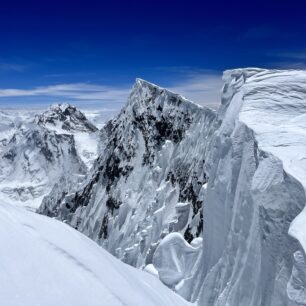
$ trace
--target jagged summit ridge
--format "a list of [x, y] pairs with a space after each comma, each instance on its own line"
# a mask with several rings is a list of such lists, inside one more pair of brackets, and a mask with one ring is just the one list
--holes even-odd
[[[186, 104], [186, 107], [190, 107], [196, 109], [196, 108], [201, 109], [205, 109], [206, 111], [210, 111], [214, 113], [215, 111], [205, 106], [202, 106], [192, 101], [177, 93], [173, 92], [168, 89], [155, 84], [146, 80], [140, 78], [136, 78], [136, 81], [133, 87], [132, 92], [137, 91], [142, 91], [146, 89], [146, 88], [150, 90], [152, 92], [157, 92], [162, 95], [163, 94], [169, 96], [173, 96], [173, 99], [177, 99], [178, 100], [180, 104]], [[132, 103], [137, 103], [137, 100], [133, 99], [132, 98]]]

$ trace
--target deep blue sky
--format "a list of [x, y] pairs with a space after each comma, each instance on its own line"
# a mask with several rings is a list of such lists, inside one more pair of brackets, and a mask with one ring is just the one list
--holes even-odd
[[[212, 93], [204, 94], [220, 87], [218, 81], [222, 71], [230, 68], [252, 66], [275, 68], [306, 68], [306, 1], [291, 0], [267, 1], [192, 1], [114, 1], [24, 1], [2, 0], [0, 12], [0, 89], [14, 89], [10, 91], [0, 91], [0, 106], [6, 106], [10, 103], [24, 105], [36, 103], [69, 100], [76, 101], [80, 97], [84, 103], [96, 102], [108, 107], [124, 96], [136, 77], [141, 77], [151, 81], [180, 91], [201, 103], [212, 102], [215, 98]], [[203, 93], [199, 86], [207, 81], [210, 88], [204, 86]], [[70, 88], [64, 88], [62, 84], [70, 84]], [[83, 96], [85, 92], [90, 93], [89, 97]], [[102, 92], [107, 92], [107, 97], [103, 96]], [[109, 97], [114, 94], [114, 101]]]

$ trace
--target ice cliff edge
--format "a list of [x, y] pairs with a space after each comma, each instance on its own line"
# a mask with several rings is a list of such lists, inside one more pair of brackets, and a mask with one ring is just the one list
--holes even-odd
[[223, 77], [225, 84], [223, 89], [222, 102], [218, 114], [221, 125], [214, 133], [207, 160], [209, 180], [205, 196], [203, 240], [202, 283], [198, 275], [194, 284], [200, 284], [199, 305], [305, 305], [305, 250], [302, 246], [305, 229], [300, 213], [305, 206], [306, 142], [306, 72], [255, 69], [251, 68], [226, 71]]

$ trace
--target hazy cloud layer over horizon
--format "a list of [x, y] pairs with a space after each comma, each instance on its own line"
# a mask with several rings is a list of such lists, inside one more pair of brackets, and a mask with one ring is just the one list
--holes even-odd
[[[119, 110], [126, 102], [133, 85], [112, 85], [114, 86], [85, 82], [79, 82], [77, 83], [67, 83], [44, 86], [39, 86], [25, 89], [17, 88], [4, 88], [0, 89], [0, 108], [45, 108], [49, 105], [55, 103], [68, 103], [73, 104], [81, 108], [95, 108], [109, 110]], [[214, 72], [207, 71], [188, 72], [184, 78], [180, 77], [178, 81], [166, 86], [162, 84], [157, 84], [183, 96], [188, 99], [198, 104], [214, 108], [217, 108], [220, 102], [220, 94], [222, 86], [222, 82], [221, 75]]]

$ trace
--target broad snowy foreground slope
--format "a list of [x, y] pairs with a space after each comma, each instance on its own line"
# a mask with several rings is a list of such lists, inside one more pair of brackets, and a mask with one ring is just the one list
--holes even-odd
[[70, 227], [60, 222], [22, 209], [8, 204], [0, 203], [0, 242], [1, 246], [0, 275], [0, 304], [4, 306], [111, 306], [145, 306], [164, 306], [190, 305], [166, 287], [154, 276], [131, 267], [119, 261], [89, 239]]

